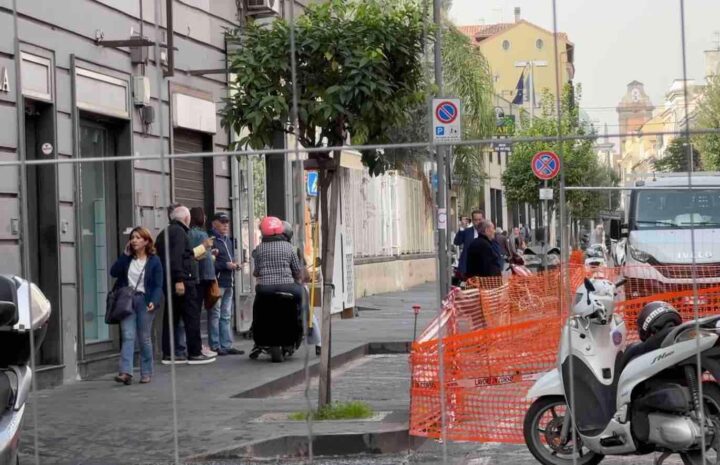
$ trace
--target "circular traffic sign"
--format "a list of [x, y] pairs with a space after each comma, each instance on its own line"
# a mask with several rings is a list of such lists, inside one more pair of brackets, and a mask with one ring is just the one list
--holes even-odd
[[438, 121], [444, 124], [449, 124], [453, 122], [458, 117], [459, 111], [457, 107], [453, 102], [449, 101], [444, 101], [439, 103], [436, 107], [435, 114]]
[[560, 158], [554, 152], [548, 151], [542, 151], [535, 154], [531, 163], [532, 171], [538, 179], [546, 181], [554, 178], [560, 172]]

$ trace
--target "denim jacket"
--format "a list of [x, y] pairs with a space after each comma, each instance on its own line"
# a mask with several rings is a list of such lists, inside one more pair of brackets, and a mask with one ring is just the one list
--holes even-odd
[[[201, 281], [211, 281], [215, 279], [215, 270], [212, 255], [208, 252], [204, 258], [198, 262], [198, 276]], [[208, 237], [208, 235], [206, 231], [198, 227], [192, 227], [188, 234], [190, 239], [191, 247], [194, 248], [202, 244]]]

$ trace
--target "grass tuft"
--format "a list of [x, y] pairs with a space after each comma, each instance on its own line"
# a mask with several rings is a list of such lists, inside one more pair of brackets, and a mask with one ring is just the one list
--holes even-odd
[[[317, 411], [311, 413], [313, 421], [335, 420], [349, 420], [366, 419], [372, 417], [374, 413], [373, 409], [366, 403], [358, 401], [353, 401], [349, 402], [336, 402], [321, 408]], [[307, 420], [308, 412], [296, 412], [289, 415], [289, 419], [295, 421], [302, 421]]]

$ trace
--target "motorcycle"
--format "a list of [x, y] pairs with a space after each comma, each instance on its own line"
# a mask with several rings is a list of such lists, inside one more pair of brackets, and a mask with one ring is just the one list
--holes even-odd
[[607, 267], [607, 262], [605, 247], [601, 244], [593, 244], [588, 247], [585, 251], [585, 266], [592, 269], [592, 268]]
[[51, 311], [51, 305], [37, 286], [19, 277], [0, 275], [0, 464], [19, 464], [18, 452], [21, 428], [27, 401], [31, 390], [32, 372], [28, 364], [31, 358], [31, 336], [36, 348], [40, 347], [45, 336]]
[[292, 356], [302, 343], [303, 327], [296, 297], [292, 294], [287, 292], [258, 292], [255, 297], [253, 308], [253, 317], [252, 332], [255, 345], [249, 355], [251, 359], [257, 359], [262, 353], [270, 355], [272, 363], [279, 363]]
[[[557, 368], [541, 376], [529, 390], [528, 399], [534, 401], [524, 417], [524, 436], [527, 447], [536, 459], [544, 465], [561, 465], [565, 464], [594, 465], [600, 463], [606, 455], [641, 455], [659, 452], [654, 464], [660, 465], [673, 453], [679, 454], [685, 465], [717, 464], [720, 458], [720, 387], [714, 382], [703, 383], [700, 390], [696, 355], [699, 348], [702, 371], [711, 373], [716, 380], [720, 378], [719, 315], [699, 320], [699, 332], [694, 321], [683, 323], [679, 316], [643, 342], [627, 346], [627, 331], [622, 316], [613, 313], [615, 293], [622, 283], [616, 285], [598, 275], [586, 281], [578, 288], [572, 313], [562, 331]], [[662, 314], [653, 311], [638, 325], [641, 330]], [[703, 458], [702, 444], [706, 446], [707, 455], [717, 457], [711, 462]]]
[[528, 247], [523, 252], [523, 258], [527, 267], [534, 272], [544, 271], [546, 269], [551, 270], [557, 268], [560, 263], [560, 249], [556, 247], [546, 249], [538, 247], [536, 248]]

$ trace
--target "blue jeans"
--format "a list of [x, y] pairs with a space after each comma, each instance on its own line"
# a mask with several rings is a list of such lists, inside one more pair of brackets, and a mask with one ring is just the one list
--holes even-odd
[[215, 351], [219, 348], [225, 350], [229, 350], [232, 346], [233, 340], [231, 330], [233, 299], [233, 288], [220, 288], [221, 296], [213, 308], [209, 310], [207, 315], [208, 321], [208, 340], [210, 348]]
[[141, 370], [141, 375], [151, 376], [153, 372], [153, 360], [152, 329], [155, 312], [148, 312], [144, 295], [139, 294], [134, 297], [133, 305], [135, 312], [121, 322], [122, 343], [119, 372], [133, 375], [133, 370], [136, 341], [140, 348]]

